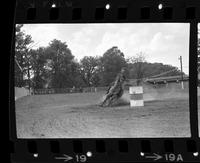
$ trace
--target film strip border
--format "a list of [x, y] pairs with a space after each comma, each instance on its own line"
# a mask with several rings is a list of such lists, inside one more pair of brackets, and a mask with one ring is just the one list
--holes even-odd
[[[161, 141], [156, 139], [152, 140], [144, 139], [135, 140], [127, 139], [116, 140], [110, 139], [105, 140], [101, 139], [91, 140], [73, 140], [69, 141], [61, 140], [36, 140], [38, 141], [30, 140], [16, 141], [15, 144], [11, 144], [12, 148], [12, 159], [16, 161], [25, 161], [23, 162], [33, 161], [37, 162], [38, 160], [46, 162], [56, 161], [56, 158], [61, 158], [66, 159], [73, 158], [77, 162], [86, 162], [86, 161], [80, 161], [78, 156], [82, 156], [81, 159], [87, 158], [87, 162], [116, 162], [155, 161], [157, 159], [163, 161], [183, 161], [185, 162], [190, 161], [199, 162], [200, 158], [200, 143], [194, 140], [188, 139], [185, 140], [181, 139], [164, 139]], [[64, 155], [64, 158], [60, 157]]]
[[16, 23], [32, 23], [57, 22], [61, 23], [68, 22], [68, 23], [73, 22], [77, 23], [82, 22], [146, 22], [153, 22], [151, 21], [160, 22], [189, 22], [193, 20], [200, 21], [200, 1], [198, 0], [147, 0], [133, 0], [135, 1], [127, 0], [85, 0], [83, 1], [77, 0], [18, 0], [16, 6]]
[[[164, 0], [145, 0], [147, 1], [136, 0], [132, 1], [128, 0], [122, 0], [118, 1], [114, 0], [81, 0], [72, 0], [74, 1], [66, 0], [18, 0], [16, 6], [15, 23], [62, 23], [103, 22], [183, 22], [200, 21], [200, 0]], [[54, 162], [55, 158], [59, 158], [60, 154], [65, 154], [72, 157], [81, 160], [75, 162], [85, 162], [83, 156], [82, 159], [76, 156], [82, 156], [88, 152], [92, 152], [94, 156], [87, 160], [87, 162], [128, 162], [151, 161], [158, 158], [163, 161], [178, 161], [180, 154], [184, 161], [192, 161], [199, 162], [200, 158], [200, 144], [199, 139], [174, 139], [176, 138], [166, 139], [109, 139], [67, 140], [17, 140], [14, 142], [10, 142], [12, 160], [23, 162], [33, 161], [36, 162]], [[111, 5], [109, 9], [105, 8], [107, 4]], [[162, 4], [161, 8], [158, 6]]]

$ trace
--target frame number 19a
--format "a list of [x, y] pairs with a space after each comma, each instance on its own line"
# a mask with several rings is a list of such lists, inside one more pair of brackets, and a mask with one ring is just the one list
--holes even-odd
[[168, 154], [166, 154], [164, 155], [166, 160], [167, 161], [171, 161], [171, 162], [175, 161], [179, 162], [177, 161], [183, 161], [183, 158], [181, 154], [178, 154], [176, 155], [172, 153]]

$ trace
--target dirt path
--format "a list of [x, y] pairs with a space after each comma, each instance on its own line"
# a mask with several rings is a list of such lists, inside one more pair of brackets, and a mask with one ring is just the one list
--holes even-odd
[[145, 107], [130, 108], [129, 105], [125, 105], [117, 107], [107, 108], [101, 108], [95, 105], [95, 104], [102, 94], [83, 94], [81, 96], [77, 94], [71, 95], [45, 95], [25, 97], [16, 101], [17, 128], [19, 138], [100, 138], [106, 138], [145, 137], [190, 137], [189, 116], [188, 98], [169, 99], [145, 102]]

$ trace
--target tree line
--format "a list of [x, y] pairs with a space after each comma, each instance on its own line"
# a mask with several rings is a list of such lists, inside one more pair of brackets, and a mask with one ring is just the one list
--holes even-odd
[[61, 41], [56, 39], [50, 41], [49, 45], [45, 47], [40, 47], [36, 49], [33, 49], [34, 43], [30, 35], [26, 35], [22, 30], [23, 25], [17, 25], [16, 28], [15, 53], [15, 86], [20, 87], [29, 86], [27, 87], [36, 89], [43, 88], [62, 88], [83, 87], [87, 87], [108, 86], [112, 82], [123, 67], [127, 68], [126, 69], [126, 77], [130, 79], [138, 79], [138, 84], [142, 78], [159, 74], [160, 73], [176, 69], [164, 76], [178, 75], [182, 74], [181, 73], [178, 68], [170, 65], [165, 65], [161, 63], [148, 63], [145, 59], [145, 54], [141, 52], [129, 58], [125, 58], [124, 53], [116, 46], [114, 46], [105, 51], [105, 53], [100, 56], [84, 56], [79, 62], [72, 53], [66, 42]]

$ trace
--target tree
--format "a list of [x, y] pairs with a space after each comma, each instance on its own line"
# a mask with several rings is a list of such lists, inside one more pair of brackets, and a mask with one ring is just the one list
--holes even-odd
[[48, 68], [50, 71], [50, 73], [51, 87], [56, 88], [72, 87], [73, 85], [73, 80], [72, 67], [74, 59], [74, 57], [71, 52], [71, 51], [68, 47], [65, 42], [60, 42], [62, 41], [58, 40], [55, 39], [50, 42], [48, 47], [47, 48], [47, 56]]
[[129, 69], [129, 78], [134, 79], [136, 79], [136, 84], [139, 85], [140, 85], [145, 78], [160, 77], [174, 76], [181, 75], [181, 71], [178, 68], [171, 65], [166, 65], [162, 63], [150, 63], [146, 61], [144, 53], [141, 52], [136, 55], [137, 56], [132, 57], [127, 60]]
[[83, 60], [82, 58], [80, 62], [81, 70], [81, 75], [83, 80], [89, 88], [91, 86], [96, 86], [98, 85], [99, 77], [97, 71], [98, 73], [98, 58], [96, 57], [89, 56], [85, 56], [84, 58], [83, 56]]
[[31, 58], [31, 62], [32, 68], [31, 66], [32, 76], [32, 82], [34, 83], [33, 86], [35, 89], [44, 88], [46, 83], [47, 83], [48, 73], [47, 74], [48, 70], [47, 68], [46, 70], [46, 48], [42, 47], [39, 48], [35, 50], [30, 50]]
[[177, 68], [179, 67], [175, 67], [171, 65], [166, 65], [162, 63], [154, 63], [142, 62], [144, 68], [145, 66], [145, 70], [144, 73], [143, 78], [156, 77], [161, 77], [166, 76], [164, 77], [170, 76], [174, 76], [181, 75], [181, 71]]
[[146, 68], [144, 62], [146, 62], [145, 55], [143, 52], [139, 52], [141, 53], [135, 54], [137, 55], [128, 59], [129, 67], [130, 71], [129, 72], [130, 79], [131, 78], [137, 79], [136, 80], [137, 85], [140, 85], [143, 78], [145, 74]]
[[78, 60], [77, 62], [76, 60], [72, 62], [71, 67], [71, 73], [73, 77], [72, 81], [73, 85], [73, 86], [81, 88], [79, 87], [85, 87], [86, 85], [82, 77], [81, 70], [81, 66], [78, 62]]
[[[30, 35], [26, 35], [22, 30], [23, 25], [21, 24], [17, 25], [16, 24], [16, 29], [15, 46], [15, 86], [20, 86], [18, 87], [25, 86], [26, 84], [24, 78], [28, 78], [30, 81], [30, 56], [29, 52], [30, 48], [29, 46], [33, 43], [32, 39]], [[29, 86], [30, 88], [30, 83]]]
[[106, 51], [100, 59], [100, 67], [101, 81], [101, 85], [106, 86], [110, 85], [111, 82], [113, 82], [117, 75], [121, 70], [124, 67], [126, 67], [126, 61], [124, 57], [124, 54], [117, 48], [119, 47], [114, 46]]

